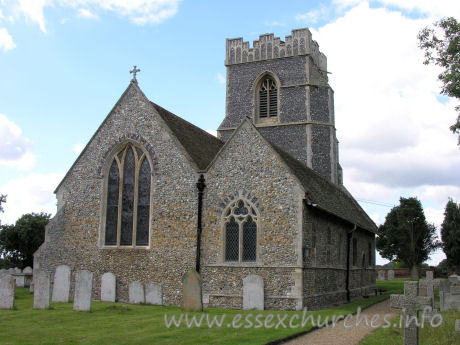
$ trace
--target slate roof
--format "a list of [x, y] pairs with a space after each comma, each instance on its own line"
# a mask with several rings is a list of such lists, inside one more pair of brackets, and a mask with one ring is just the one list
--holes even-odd
[[200, 170], [205, 170], [217, 154], [220, 149], [224, 144], [224, 142], [196, 126], [190, 123], [156, 104], [152, 102], [151, 103], [159, 114], [163, 119], [196, 164]]
[[339, 186], [334, 184], [316, 172], [309, 168], [275, 145], [269, 142], [274, 149], [299, 180], [307, 193], [309, 200], [323, 210], [349, 222], [354, 224], [363, 229], [376, 233], [377, 229], [375, 224], [350, 194]]

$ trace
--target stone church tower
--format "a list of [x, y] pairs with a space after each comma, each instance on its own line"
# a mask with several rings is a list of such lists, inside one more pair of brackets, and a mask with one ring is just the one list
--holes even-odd
[[254, 41], [252, 49], [242, 38], [227, 39], [226, 46], [227, 87], [226, 92], [226, 116], [218, 129], [219, 138], [226, 142], [245, 117], [250, 117], [264, 137], [306, 165], [336, 184], [342, 185], [342, 172], [338, 159], [338, 142], [336, 135], [334, 112], [333, 91], [328, 82], [326, 56], [319, 51], [318, 44], [312, 40], [311, 32], [307, 28], [295, 30], [282, 41], [271, 34], [260, 35], [259, 40]]

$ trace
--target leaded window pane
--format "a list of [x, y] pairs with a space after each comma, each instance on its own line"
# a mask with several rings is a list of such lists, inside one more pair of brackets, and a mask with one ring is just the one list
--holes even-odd
[[259, 118], [276, 117], [278, 113], [278, 88], [275, 81], [270, 77], [266, 77], [261, 83], [258, 91], [259, 101]]
[[110, 168], [109, 172], [107, 190], [107, 201], [106, 218], [105, 241], [105, 245], [117, 245], [117, 233], [118, 211], [119, 189], [119, 169], [116, 160], [114, 159]]
[[132, 245], [133, 225], [133, 218], [134, 196], [135, 170], [135, 163], [134, 154], [131, 147], [129, 147], [125, 157], [123, 171], [123, 181], [122, 204], [121, 222], [120, 245]]
[[239, 226], [235, 220], [232, 216], [230, 220], [226, 227], [226, 248], [225, 257], [226, 261], [239, 261]]
[[256, 257], [257, 235], [257, 226], [250, 215], [247, 220], [243, 225], [243, 256], [242, 261], [256, 261]]
[[145, 246], [148, 245], [149, 220], [150, 192], [150, 180], [151, 182], [150, 173], [151, 173], [150, 166], [147, 160], [148, 159], [144, 159], [139, 170], [138, 185], [138, 203], [137, 216], [136, 239], [136, 245], [141, 245]]

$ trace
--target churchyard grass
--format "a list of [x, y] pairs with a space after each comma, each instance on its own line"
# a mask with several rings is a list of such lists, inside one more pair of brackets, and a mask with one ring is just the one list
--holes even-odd
[[[176, 345], [181, 344], [262, 344], [308, 330], [311, 326], [293, 329], [287, 328], [238, 328], [227, 327], [228, 321], [238, 314], [242, 314], [242, 322], [248, 314], [271, 314], [275, 316], [273, 323], [277, 323], [276, 314], [287, 315], [285, 325], [289, 324], [289, 319], [295, 312], [302, 317], [301, 312], [285, 311], [228, 310], [212, 308], [204, 309], [211, 317], [227, 314], [222, 328], [205, 326], [188, 328], [184, 322], [179, 328], [172, 325], [169, 329], [165, 326], [164, 315], [167, 314], [169, 319], [173, 315], [179, 316], [183, 312], [181, 308], [144, 305], [136, 305], [120, 303], [92, 302], [92, 312], [78, 312], [72, 310], [73, 303], [52, 303], [49, 310], [33, 310], [33, 297], [26, 289], [16, 288], [15, 310], [0, 310], [0, 344], [7, 344], [172, 344]], [[364, 299], [340, 306], [307, 313], [313, 315], [316, 321], [317, 315], [321, 315], [321, 322], [327, 315], [344, 315], [355, 312], [358, 307], [364, 308], [387, 298], [393, 293], [402, 293], [404, 283], [400, 280], [378, 282], [378, 288], [386, 290], [384, 294]], [[189, 315], [202, 315], [199, 313], [188, 313]]]

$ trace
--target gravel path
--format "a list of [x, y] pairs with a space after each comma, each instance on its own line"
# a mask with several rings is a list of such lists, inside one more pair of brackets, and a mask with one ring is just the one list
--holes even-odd
[[[353, 327], [348, 328], [344, 327], [343, 321], [338, 322], [334, 328], [330, 325], [314, 331], [291, 341], [285, 344], [292, 345], [356, 345], [376, 328], [371, 327], [371, 320], [376, 314], [380, 315], [380, 318], [374, 322], [374, 326], [379, 324], [383, 326], [383, 318], [387, 313], [392, 316], [387, 318], [390, 319], [397, 315], [397, 311], [390, 309], [389, 304], [389, 300], [376, 304], [362, 311], [360, 317], [362, 321], [357, 328], [355, 325], [357, 321], [355, 313], [352, 319], [348, 319], [346, 323], [347, 326], [353, 325]], [[368, 326], [363, 316], [367, 316], [368, 322]]]

